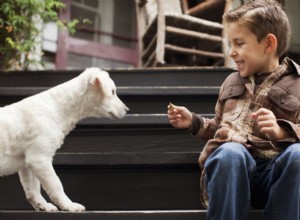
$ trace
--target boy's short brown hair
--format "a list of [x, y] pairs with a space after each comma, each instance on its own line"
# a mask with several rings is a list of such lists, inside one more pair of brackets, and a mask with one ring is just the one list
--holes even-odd
[[287, 49], [288, 48], [291, 34], [290, 26], [288, 18], [286, 14], [279, 3], [274, 0], [253, 0], [244, 5], [243, 5], [236, 9], [232, 10], [225, 14], [224, 14], [223, 18], [225, 23], [238, 22], [247, 25], [251, 32], [253, 32], [257, 37], [258, 42], [259, 42], [270, 33], [274, 35], [277, 39], [278, 43], [277, 54], [280, 58], [284, 54]]

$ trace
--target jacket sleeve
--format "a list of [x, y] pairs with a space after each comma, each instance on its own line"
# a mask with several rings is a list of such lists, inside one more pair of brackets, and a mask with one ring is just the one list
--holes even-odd
[[299, 142], [300, 138], [300, 124], [295, 124], [289, 121], [281, 119], [278, 119], [277, 121], [278, 125], [287, 131], [290, 137], [290, 138], [294, 139], [295, 142]]
[[[213, 118], [208, 118], [204, 117], [201, 115], [193, 113], [193, 121], [191, 126], [189, 130], [192, 135], [201, 137], [202, 139], [206, 141], [213, 138], [215, 134], [215, 133], [219, 127], [220, 121], [222, 117], [222, 104], [219, 98], [215, 107], [215, 117]], [[221, 92], [222, 90], [222, 86], [220, 90]]]

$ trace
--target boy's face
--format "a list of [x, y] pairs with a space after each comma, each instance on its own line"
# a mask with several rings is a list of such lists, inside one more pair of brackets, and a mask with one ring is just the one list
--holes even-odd
[[242, 25], [237, 22], [233, 22], [228, 24], [228, 36], [229, 42], [231, 46], [230, 52], [230, 56], [234, 61], [241, 76], [242, 77], [248, 77], [256, 73], [260, 73], [269, 72], [270, 56], [266, 52], [266, 40], [262, 39], [259, 43], [255, 34], [249, 30], [249, 29], [246, 25]]

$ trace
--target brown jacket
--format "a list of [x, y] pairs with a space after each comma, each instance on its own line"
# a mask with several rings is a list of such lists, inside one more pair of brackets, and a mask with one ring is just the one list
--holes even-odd
[[[273, 73], [267, 73], [257, 74], [249, 78], [241, 78], [238, 72], [231, 73], [224, 82], [221, 87], [215, 110], [215, 117], [212, 119], [205, 118], [199, 115], [194, 115], [192, 133], [207, 141], [198, 161], [202, 168], [206, 160], [211, 153], [223, 143], [228, 142], [237, 142], [244, 145], [254, 157], [267, 158], [273, 158], [283, 149], [289, 145], [300, 140], [300, 67], [289, 58], [285, 58], [280, 66]], [[290, 138], [273, 142], [269, 141], [267, 137], [260, 133], [255, 122], [249, 115], [262, 107], [269, 109], [273, 112], [277, 119], [279, 125], [287, 130], [290, 134]]]

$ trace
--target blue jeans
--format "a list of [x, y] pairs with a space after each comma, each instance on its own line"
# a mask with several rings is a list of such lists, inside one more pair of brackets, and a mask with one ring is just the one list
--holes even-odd
[[207, 220], [247, 220], [250, 206], [264, 209], [263, 220], [300, 220], [300, 143], [293, 144], [283, 151], [275, 158], [271, 160], [263, 160], [265, 159], [254, 160], [248, 151], [243, 145], [236, 143], [225, 143], [215, 150], [205, 163], [206, 175], [205, 180], [209, 198], [209, 204], [207, 214]]

